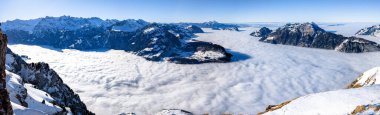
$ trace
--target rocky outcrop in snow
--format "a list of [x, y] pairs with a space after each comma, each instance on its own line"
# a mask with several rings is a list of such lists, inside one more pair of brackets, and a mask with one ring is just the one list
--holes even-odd
[[380, 37], [380, 25], [375, 25], [370, 27], [364, 28], [362, 29], [357, 32], [356, 35], [369, 35], [377, 37]]
[[52, 115], [53, 114], [66, 114], [70, 111], [66, 111], [62, 106], [55, 105], [53, 102], [57, 101], [56, 100], [52, 98], [49, 94], [43, 91], [34, 88], [35, 86], [24, 82], [22, 78], [19, 76], [11, 72], [7, 72], [7, 90], [11, 93], [9, 94], [12, 104], [13, 110], [16, 115], [35, 114], [41, 115], [46, 114]]
[[360, 105], [355, 108], [354, 111], [351, 112], [352, 115], [379, 115], [380, 113], [380, 104], [367, 104], [365, 105]]
[[21, 57], [14, 53], [9, 49], [7, 49], [6, 59], [7, 58], [6, 64], [7, 70], [20, 76], [23, 82], [33, 85], [33, 87], [49, 94], [53, 100], [49, 102], [58, 106], [61, 106], [64, 111], [66, 111], [63, 107], [69, 107], [71, 112], [75, 114], [94, 114], [87, 109], [85, 104], [81, 101], [78, 95], [73, 92], [71, 88], [64, 84], [62, 80], [56, 72], [50, 68], [48, 64], [44, 63], [26, 63]]
[[352, 37], [346, 37], [339, 35], [333, 33], [327, 32], [314, 23], [304, 23], [302, 24], [298, 23], [293, 24], [287, 24], [284, 26], [277, 29], [273, 32], [268, 35], [261, 38], [260, 41], [275, 44], [291, 45], [295, 46], [315, 48], [328, 49], [334, 49], [338, 51], [349, 53], [356, 53], [365, 52], [380, 51], [380, 45], [376, 43], [362, 38]]
[[380, 67], [376, 67], [374, 68], [373, 68], [361, 74], [355, 81], [350, 84], [347, 88], [356, 88], [370, 86], [378, 84], [380, 84]]
[[1, 28], [0, 30], [0, 114], [5, 115], [9, 115], [13, 114], [13, 112], [9, 97], [9, 94], [6, 88], [6, 78], [5, 67], [5, 63], [6, 55], [5, 57], [6, 52], [7, 42], [7, 37], [6, 35], [2, 33]]
[[[223, 47], [215, 44], [204, 42], [191, 40], [195, 33], [203, 32], [201, 28], [191, 25], [186, 27], [175, 24], [167, 24], [149, 23], [142, 20], [128, 20], [117, 22], [119, 21], [107, 20], [105, 21], [98, 18], [79, 18], [64, 16], [62, 17], [50, 17], [42, 18], [40, 22], [36, 25], [31, 33], [21, 29], [10, 29], [5, 32], [12, 38], [11, 43], [15, 43], [39, 45], [47, 45], [59, 48], [67, 48], [83, 50], [104, 48], [111, 49], [124, 50], [143, 57], [148, 60], [155, 61], [161, 61], [166, 60], [181, 64], [189, 64], [213, 62], [230, 62], [231, 54], [227, 53]], [[217, 55], [208, 55], [210, 52]], [[207, 55], [201, 54], [207, 51]]]
[[251, 33], [250, 35], [256, 37], [265, 37], [271, 33], [273, 31], [271, 30], [270, 29], [266, 27], [263, 27], [259, 30]]

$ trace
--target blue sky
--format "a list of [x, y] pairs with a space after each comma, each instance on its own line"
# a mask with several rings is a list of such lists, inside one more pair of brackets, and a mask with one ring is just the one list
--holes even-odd
[[380, 0], [0, 0], [0, 21], [19, 19], [29, 19], [48, 16], [58, 16], [67, 15], [79, 17], [99, 17], [105, 19], [142, 19], [155, 22], [201, 22], [213, 20], [224, 22], [236, 23], [241, 22], [308, 22], [312, 21], [317, 22], [380, 22]]

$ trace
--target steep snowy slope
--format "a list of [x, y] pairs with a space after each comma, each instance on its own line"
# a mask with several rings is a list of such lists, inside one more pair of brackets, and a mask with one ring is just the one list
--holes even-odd
[[[230, 113], [255, 114], [264, 110], [267, 105], [273, 105], [308, 94], [345, 88], [349, 84], [353, 81], [364, 71], [374, 67], [380, 65], [380, 53], [376, 52], [357, 54], [348, 54], [337, 52], [331, 50], [315, 49], [281, 45], [275, 45], [259, 42], [257, 37], [248, 35], [252, 32], [261, 28], [242, 28], [243, 31], [227, 31], [204, 29], [205, 33], [198, 34], [195, 39], [219, 44], [223, 46], [234, 55], [232, 63], [214, 63], [198, 65], [181, 65], [164, 62], [150, 62], [138, 56], [119, 50], [105, 50], [101, 49], [88, 51], [82, 51], [66, 49], [57, 49], [45, 46], [9, 45], [12, 50], [21, 55], [28, 55], [31, 59], [27, 62], [46, 62], [61, 75], [62, 79], [79, 94], [90, 110], [98, 114], [116, 114], [133, 112], [137, 114], [154, 114], [164, 109], [182, 109], [197, 114], [209, 113], [213, 114]], [[320, 28], [338, 33], [350, 33], [352, 27], [355, 35], [355, 29], [364, 27], [363, 25], [347, 24], [340, 26], [328, 27], [324, 25]]]
[[55, 101], [49, 94], [43, 91], [33, 88], [33, 85], [29, 84], [23, 82], [21, 77], [15, 74], [8, 71], [6, 71], [7, 77], [7, 89], [10, 94], [10, 98], [14, 112], [17, 115], [33, 114], [38, 115], [50, 114], [54, 114], [62, 111], [63, 109], [61, 108], [57, 105], [52, 105], [54, 104], [50, 103]]

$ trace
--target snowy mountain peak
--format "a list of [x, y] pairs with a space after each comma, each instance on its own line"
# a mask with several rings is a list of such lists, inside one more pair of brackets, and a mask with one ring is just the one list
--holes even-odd
[[378, 84], [380, 84], [380, 67], [376, 67], [374, 68], [373, 68], [361, 74], [361, 76], [357, 78], [357, 79], [348, 86], [348, 88], [356, 88], [370, 86]]
[[362, 29], [357, 32], [356, 35], [369, 35], [377, 37], [380, 37], [380, 25], [375, 25], [370, 27], [364, 28]]

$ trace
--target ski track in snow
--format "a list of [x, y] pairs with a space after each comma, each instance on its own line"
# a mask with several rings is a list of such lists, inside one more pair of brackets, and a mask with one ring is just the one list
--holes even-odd
[[[344, 88], [366, 70], [380, 65], [380, 52], [353, 54], [343, 53], [331, 50], [316, 49], [282, 45], [276, 45], [259, 42], [257, 38], [248, 35], [259, 28], [243, 28], [241, 32], [205, 29], [206, 33], [197, 34], [196, 40], [212, 42], [223, 46], [234, 54], [234, 62], [228, 63], [212, 63], [196, 65], [182, 65], [165, 62], [151, 62], [127, 52], [119, 50], [103, 50], [83, 51], [26, 45], [8, 45], [14, 52], [20, 55], [27, 55], [32, 59], [27, 62], [36, 62], [40, 61], [47, 62], [53, 69], [57, 71], [64, 81], [79, 94], [90, 110], [98, 114], [117, 114], [131, 112], [139, 114], [152, 114], [164, 109], [183, 109], [197, 114], [210, 113], [215, 114], [228, 113], [255, 114], [264, 110], [267, 105], [279, 104], [284, 101], [308, 94]], [[340, 26], [320, 26], [327, 30], [335, 30], [339, 34], [353, 36], [356, 31], [371, 24], [347, 24]], [[380, 38], [364, 37], [379, 42]]]

